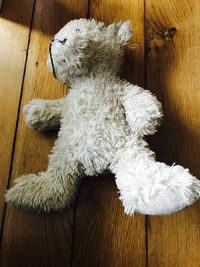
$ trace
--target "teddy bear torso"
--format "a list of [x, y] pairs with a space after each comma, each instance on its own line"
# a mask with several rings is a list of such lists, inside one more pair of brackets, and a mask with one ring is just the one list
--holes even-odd
[[122, 146], [130, 133], [129, 127], [125, 119], [124, 110], [121, 104], [120, 97], [118, 93], [123, 85], [119, 82], [92, 78], [81, 82], [73, 87], [66, 98], [65, 101], [62, 117], [61, 127], [59, 135], [60, 137], [66, 145], [66, 149], [70, 151], [72, 157], [83, 165], [86, 175], [94, 175], [100, 173], [106, 169], [110, 163], [116, 150]]

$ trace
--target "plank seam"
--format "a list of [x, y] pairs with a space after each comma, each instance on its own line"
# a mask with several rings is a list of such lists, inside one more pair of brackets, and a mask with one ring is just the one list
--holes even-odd
[[[144, 36], [144, 88], [146, 88], [146, 73], [147, 69], [146, 68], [146, 57], [147, 53], [146, 46], [146, 29], [145, 25], [146, 17], [146, 0], [144, 0], [143, 15], [144, 16], [143, 19], [143, 24], [144, 30], [143, 28]], [[145, 243], [146, 247], [145, 251], [146, 255], [146, 267], [148, 267], [148, 217], [149, 216], [145, 215]]]
[[4, 4], [4, 0], [0, 0], [0, 15], [3, 9]]
[[89, 20], [90, 16], [90, 3], [91, 5], [90, 0], [88, 0], [88, 4], [87, 13], [87, 17]]
[[[35, 10], [36, 0], [34, 0], [33, 5], [31, 17], [29, 33], [28, 38], [26, 54], [25, 58], [23, 74], [22, 79], [20, 95], [18, 105], [17, 115], [15, 128], [13, 142], [11, 156], [9, 172], [7, 184], [6, 189], [8, 189], [10, 184], [12, 170], [14, 155], [15, 150], [16, 140], [18, 129], [18, 125], [21, 107], [21, 103], [22, 99], [23, 91], [25, 76], [27, 63], [29, 50], [31, 35], [33, 23], [33, 21]], [[0, 242], [2, 241], [2, 237], [3, 233], [5, 219], [7, 207], [7, 205], [5, 202], [4, 209], [2, 219], [2, 223], [0, 231]]]

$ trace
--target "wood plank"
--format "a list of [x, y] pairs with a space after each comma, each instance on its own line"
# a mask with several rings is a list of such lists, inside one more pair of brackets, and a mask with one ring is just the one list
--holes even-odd
[[[9, 0], [4, 2], [4, 7], [1, 13], [0, 22], [0, 57], [1, 61], [0, 68], [0, 112], [1, 116], [0, 123], [0, 196], [0, 229], [2, 224], [2, 219], [4, 211], [4, 198], [3, 196], [7, 187], [14, 139], [21, 90], [26, 55], [26, 51], [28, 43], [29, 31], [33, 6], [33, 0], [28, 1], [22, 0]], [[15, 10], [14, 14], [12, 10]], [[14, 20], [17, 23], [13, 23]], [[27, 27], [23, 26], [27, 24]]]
[[[146, 20], [146, 40], [147, 50], [146, 60], [147, 88], [155, 91], [163, 103], [165, 116], [164, 123], [162, 128], [156, 137], [157, 149], [159, 155], [159, 159], [166, 160], [169, 164], [175, 162], [189, 168], [193, 174], [200, 178], [200, 160], [199, 156], [200, 146], [200, 119], [199, 115], [200, 103], [200, 84], [199, 80], [200, 62], [200, 47], [199, 43], [200, 33], [200, 24], [199, 20], [200, 6], [199, 1], [192, 0], [186, 1], [182, 1], [146, 0], [145, 18]], [[175, 215], [164, 217], [148, 217], [148, 267], [161, 266], [186, 266], [195, 267], [200, 265], [200, 255], [198, 252], [200, 248], [200, 212], [199, 214], [200, 204], [196, 204]], [[176, 27], [176, 32], [173, 37], [173, 42], [166, 38], [166, 29]]]
[[[53, 33], [57, 32], [59, 28], [69, 20], [76, 17], [82, 17], [86, 16], [87, 8], [87, 1], [81, 1], [81, 3], [77, 0], [65, 1], [67, 0], [59, 1], [54, 0], [48, 1], [38, 0], [36, 3], [27, 64], [19, 121], [11, 178], [11, 185], [15, 178], [25, 173], [37, 172], [45, 169], [47, 165], [47, 158], [55, 138], [55, 134], [49, 133], [38, 133], [32, 130], [26, 128], [21, 111], [24, 105], [34, 98], [52, 99], [61, 97], [67, 93], [67, 89], [62, 86], [49, 72], [46, 67], [46, 60], [49, 43]], [[73, 207], [61, 213], [45, 215], [20, 210], [13, 207], [8, 207], [6, 212], [1, 250], [1, 257], [0, 266], [24, 266], [33, 267], [57, 266], [61, 267], [70, 265], [73, 227]]]
[[[87, 266], [102, 266], [106, 267], [111, 266], [119, 267], [124, 266], [128, 267], [139, 266], [145, 266], [146, 259], [145, 232], [145, 217], [140, 215], [133, 217], [129, 217], [124, 215], [122, 206], [119, 200], [113, 176], [108, 175], [106, 176], [86, 179], [83, 183], [77, 199], [75, 222], [73, 257], [73, 266], [82, 267]], [[131, 81], [143, 85], [144, 69], [143, 67], [144, 57], [143, 11], [143, 1], [134, 1], [110, 0], [94, 1], [90, 1], [90, 16], [108, 23], [131, 19], [135, 37], [131, 40], [136, 44], [136, 49], [131, 51], [127, 50], [126, 63], [123, 68], [123, 76], [127, 78]]]

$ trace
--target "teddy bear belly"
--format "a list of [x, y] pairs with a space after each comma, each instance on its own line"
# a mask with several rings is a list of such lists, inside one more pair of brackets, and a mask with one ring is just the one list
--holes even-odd
[[124, 143], [126, 138], [129, 134], [127, 127], [116, 122], [110, 122], [106, 120], [95, 124], [95, 120], [86, 120], [82, 119], [71, 122], [69, 120], [62, 129], [65, 133], [65, 141], [67, 144], [67, 148], [73, 151], [74, 156], [83, 166], [85, 170], [85, 175], [94, 175], [100, 173], [106, 169], [110, 163], [116, 150], [121, 147]]

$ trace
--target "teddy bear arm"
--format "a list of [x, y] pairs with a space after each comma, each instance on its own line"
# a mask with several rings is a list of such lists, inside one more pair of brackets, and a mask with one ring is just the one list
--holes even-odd
[[162, 116], [162, 109], [161, 104], [154, 95], [150, 92], [138, 86], [128, 85], [123, 91], [122, 96], [121, 94], [122, 100], [122, 104], [124, 108], [127, 121], [132, 131], [133, 132], [138, 134], [142, 136], [146, 135], [150, 135], [156, 132], [157, 127], [160, 123]]
[[24, 108], [23, 111], [25, 119], [26, 124], [29, 128], [33, 128], [33, 129], [42, 131], [59, 128], [61, 116], [63, 109], [64, 99], [62, 98], [63, 99], [53, 100], [32, 99]]

